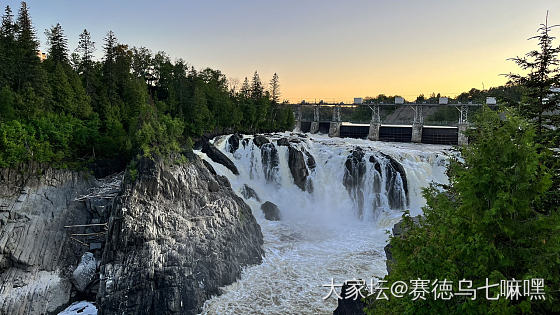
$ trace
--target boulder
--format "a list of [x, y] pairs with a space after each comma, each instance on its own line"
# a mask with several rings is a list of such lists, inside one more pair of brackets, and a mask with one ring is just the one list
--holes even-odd
[[289, 146], [290, 144], [289, 139], [285, 137], [281, 138], [277, 140], [277, 145], [280, 146]]
[[269, 201], [267, 201], [261, 205], [261, 209], [265, 215], [265, 219], [272, 221], [279, 221], [280, 219], [280, 211], [277, 205]]
[[223, 153], [219, 150], [213, 145], [208, 142], [206, 142], [202, 145], [202, 149], [201, 151], [207, 155], [210, 159], [216, 163], [222, 164], [223, 165], [230, 170], [233, 174], [238, 175], [239, 175], [239, 172], [237, 168], [233, 162]]
[[228, 141], [228, 150], [230, 153], [234, 153], [239, 147], [241, 139], [242, 141], [242, 136], [236, 133], [237, 134], [233, 134], [228, 138], [227, 143]]
[[82, 256], [79, 264], [72, 274], [72, 282], [76, 288], [80, 292], [85, 292], [89, 285], [96, 279], [96, 275], [97, 262], [92, 252], [85, 252]]
[[260, 148], [262, 145], [270, 142], [265, 136], [261, 135], [256, 135], [253, 139], [253, 143], [258, 147]]

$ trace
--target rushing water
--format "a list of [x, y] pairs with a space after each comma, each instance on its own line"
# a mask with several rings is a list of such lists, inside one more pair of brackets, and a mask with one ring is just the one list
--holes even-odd
[[[324, 300], [330, 289], [322, 286], [331, 282], [331, 278], [337, 283], [356, 278], [369, 280], [373, 277], [383, 277], [386, 273], [384, 246], [387, 241], [388, 231], [401, 217], [402, 209], [391, 209], [399, 206], [401, 196], [413, 216], [419, 214], [425, 202], [421, 195], [421, 189], [433, 181], [446, 184], [445, 167], [450, 147], [434, 145], [378, 142], [355, 139], [330, 138], [319, 135], [308, 135], [305, 139], [289, 132], [268, 137], [274, 145], [263, 145], [260, 149], [250, 141], [231, 154], [228, 150], [227, 136], [215, 139], [214, 144], [234, 162], [241, 175], [233, 175], [227, 168], [208, 159], [205, 154], [198, 152], [201, 157], [211, 162], [218, 173], [227, 176], [236, 192], [240, 193], [245, 184], [254, 189], [260, 198], [260, 203], [253, 198], [244, 200], [250, 205], [263, 233], [265, 254], [262, 264], [245, 268], [239, 281], [223, 288], [223, 294], [212, 298], [204, 304], [203, 314], [330, 314], [337, 306], [335, 297]], [[309, 177], [313, 188], [312, 193], [302, 190], [295, 185], [288, 164], [288, 150], [286, 146], [277, 146], [275, 140], [281, 137], [297, 138], [303, 141], [292, 145], [300, 150], [309, 152], [316, 162], [316, 167], [310, 171]], [[357, 145], [365, 152], [365, 172], [358, 184], [359, 193], [344, 186], [345, 164], [347, 158]], [[408, 183], [408, 203], [404, 194], [401, 179], [386, 171], [387, 154], [404, 166]], [[266, 221], [259, 205], [266, 200], [279, 205], [282, 221]], [[382, 165], [376, 169], [367, 159], [373, 155]]]

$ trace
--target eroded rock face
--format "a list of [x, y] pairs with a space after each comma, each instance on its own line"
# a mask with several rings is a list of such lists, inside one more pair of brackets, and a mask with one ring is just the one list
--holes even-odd
[[272, 221], [279, 221], [280, 219], [280, 211], [277, 205], [269, 201], [267, 201], [261, 205], [261, 209], [265, 215], [265, 219]]
[[288, 163], [292, 176], [294, 180], [294, 184], [304, 191], [308, 190], [308, 179], [309, 171], [307, 167], [305, 158], [303, 153], [299, 150], [289, 145], [288, 150]]
[[96, 211], [96, 203], [91, 204], [92, 209], [88, 210], [88, 204], [74, 199], [95, 185], [95, 179], [82, 176], [78, 173], [65, 170], [42, 170], [36, 165], [26, 170], [28, 175], [22, 175], [21, 170], [0, 170], [0, 314], [44, 314], [59, 311], [70, 302], [72, 293], [71, 274], [84, 251], [84, 246], [70, 240], [65, 225], [83, 224], [88, 223], [93, 214], [89, 211]]
[[277, 145], [280, 146], [289, 146], [290, 144], [289, 139], [284, 137], [277, 140]]
[[345, 171], [343, 179], [343, 184], [346, 188], [350, 196], [357, 204], [359, 218], [363, 218], [364, 198], [363, 188], [364, 176], [366, 171], [366, 167], [364, 158], [365, 154], [362, 148], [356, 147], [347, 158], [345, 165]]
[[203, 142], [201, 151], [207, 155], [211, 160], [215, 162], [223, 165], [229, 169], [234, 175], [239, 175], [239, 171], [233, 162], [223, 153], [213, 145], [208, 142]]
[[[385, 175], [385, 186], [387, 189], [386, 194], [388, 198], [389, 205], [392, 209], [396, 209], [400, 210], [405, 209], [408, 205], [408, 186], [406, 172], [403, 166], [391, 156], [383, 153], [379, 152], [389, 163], [385, 163], [384, 171]], [[382, 172], [382, 164], [373, 154], [369, 159], [370, 162], [374, 164], [374, 167], [380, 175]], [[402, 195], [401, 186], [404, 191], [404, 196]], [[401, 185], [397, 184], [400, 179]]]
[[255, 190], [250, 187], [246, 184], [245, 183], [241, 191], [242, 196], [247, 199], [251, 199], [252, 198], [259, 202], [261, 201], [261, 200]]
[[234, 153], [239, 147], [241, 139], [242, 141], [242, 136], [238, 134], [232, 134], [228, 139], [228, 150], [230, 153]]
[[[223, 185], [224, 179], [210, 173], [198, 157], [192, 156], [190, 161], [182, 165], [167, 166], [148, 160], [141, 160], [138, 164], [138, 176], [135, 182], [126, 179], [122, 196], [118, 198], [109, 223], [108, 242], [105, 248], [101, 266], [101, 280], [97, 303], [101, 314], [196, 314], [206, 299], [215, 294], [219, 294], [219, 287], [233, 282], [239, 277], [243, 266], [260, 263], [262, 258], [262, 233], [247, 204], [230, 189], [229, 185]], [[218, 191], [208, 190], [209, 181], [221, 183]]]
[[260, 148], [263, 145], [270, 142], [265, 136], [261, 135], [256, 135], [253, 139], [253, 143], [258, 147]]
[[277, 180], [277, 174], [279, 170], [279, 160], [278, 151], [273, 143], [265, 143], [260, 147], [261, 151], [261, 158], [263, 170], [264, 175], [267, 182], [273, 182]]

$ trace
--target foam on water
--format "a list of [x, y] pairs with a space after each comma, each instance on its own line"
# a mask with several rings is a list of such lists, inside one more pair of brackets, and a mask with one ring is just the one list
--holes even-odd
[[[210, 160], [201, 152], [196, 153], [212, 164], [218, 173], [227, 176], [234, 190], [239, 194], [245, 184], [254, 189], [262, 201], [245, 199], [261, 227], [264, 237], [265, 256], [262, 264], [245, 268], [239, 281], [223, 288], [223, 294], [212, 298], [205, 303], [202, 314], [330, 314], [336, 307], [335, 297], [324, 300], [330, 289], [322, 286], [331, 282], [331, 278], [337, 283], [356, 278], [369, 280], [373, 277], [383, 277], [386, 273], [384, 246], [388, 238], [387, 232], [400, 218], [403, 211], [389, 208], [386, 195], [379, 196], [381, 200], [375, 203], [373, 183], [375, 176], [380, 176], [371, 163], [367, 162], [364, 184], [364, 215], [362, 220], [358, 219], [356, 201], [352, 199], [343, 184], [346, 158], [357, 145], [366, 151], [366, 161], [371, 154], [379, 158], [379, 152], [392, 156], [403, 165], [407, 175], [409, 194], [409, 208], [412, 215], [421, 214], [421, 207], [425, 204], [420, 190], [431, 182], [447, 183], [445, 168], [451, 146], [379, 142], [356, 139], [329, 138], [321, 135], [308, 135], [300, 144], [291, 144], [309, 152], [316, 160], [316, 167], [310, 174], [313, 186], [313, 193], [304, 192], [294, 184], [288, 165], [288, 149], [284, 146], [277, 146], [279, 161], [275, 169], [263, 168], [260, 149], [250, 142], [232, 154], [227, 151], [227, 137], [218, 137], [213, 143], [237, 165], [240, 175], [234, 175], [225, 167]], [[279, 206], [282, 220], [274, 222], [265, 220], [259, 204], [269, 200]], [[298, 137], [290, 133], [281, 133], [268, 138], [272, 140], [282, 137]]]

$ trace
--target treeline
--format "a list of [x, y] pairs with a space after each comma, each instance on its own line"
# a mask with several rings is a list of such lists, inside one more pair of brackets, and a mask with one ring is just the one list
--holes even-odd
[[293, 128], [294, 120], [292, 110], [279, 102], [279, 80], [275, 73], [268, 90], [255, 72], [250, 82], [247, 77], [239, 89], [229, 87], [227, 78], [219, 70], [207, 69], [198, 71], [181, 59], [173, 61], [163, 52], [153, 53], [147, 48], [130, 47], [118, 41], [114, 33], [109, 31], [100, 48], [104, 54], [102, 60], [94, 60], [96, 45], [86, 29], [80, 34], [78, 47], [70, 54], [67, 39], [60, 23], [45, 31], [48, 49], [45, 61], [38, 55], [39, 43], [26, 3], [23, 1], [16, 17], [9, 6], [5, 8], [0, 29], [0, 167], [8, 167], [31, 161], [50, 163], [62, 166], [82, 163], [98, 159], [119, 159], [126, 162], [138, 154], [146, 155], [165, 154], [180, 150], [191, 142], [191, 138], [207, 133], [231, 131], [250, 132], [285, 130]]

